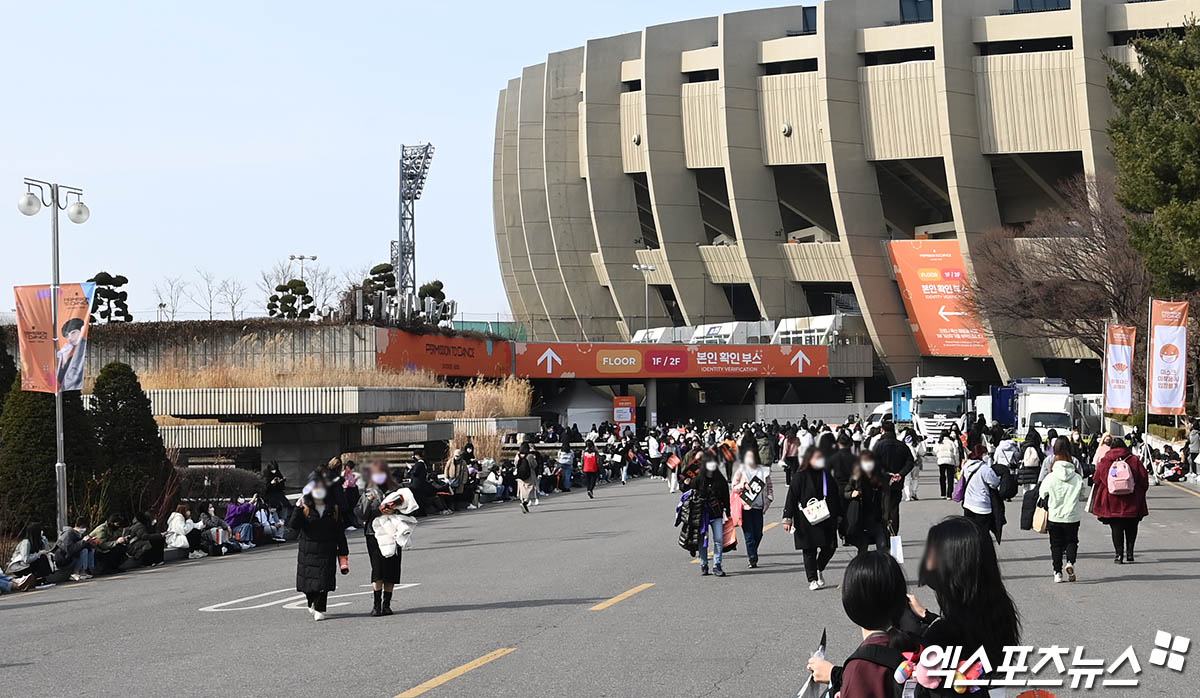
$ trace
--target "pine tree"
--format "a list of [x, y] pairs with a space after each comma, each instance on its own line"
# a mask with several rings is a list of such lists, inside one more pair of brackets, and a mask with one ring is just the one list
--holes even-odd
[[91, 408], [99, 444], [106, 457], [107, 464], [102, 479], [106, 488], [109, 507], [128, 512], [141, 512], [158, 501], [172, 471], [153, 415], [150, 400], [142, 389], [137, 375], [128, 364], [113, 362], [105, 366], [96, 378]]
[[1200, 83], [1200, 31], [1194, 18], [1186, 22], [1181, 35], [1171, 31], [1136, 38], [1131, 42], [1140, 63], [1137, 69], [1111, 60], [1109, 87], [1116, 113], [1109, 125], [1113, 154], [1118, 166], [1119, 201], [1135, 214], [1130, 220], [1131, 242], [1145, 259], [1159, 293], [1176, 296], [1200, 290], [1197, 273], [1200, 268], [1200, 119], [1200, 99], [1195, 86]]
[[[33, 520], [49, 524], [55, 521], [55, 497], [56, 485], [54, 465], [56, 461], [55, 407], [53, 394], [21, 390], [19, 373], [12, 383], [0, 419], [0, 522], [10, 532]], [[74, 511], [79, 511], [94, 492], [89, 491], [99, 458], [91, 420], [83, 407], [80, 392], [65, 392], [63, 396], [64, 406], [64, 443], [69, 482], [69, 501]]]
[[8, 352], [5, 342], [0, 337], [0, 413], [2, 413], [5, 399], [9, 392], [17, 375], [17, 370], [13, 359]]

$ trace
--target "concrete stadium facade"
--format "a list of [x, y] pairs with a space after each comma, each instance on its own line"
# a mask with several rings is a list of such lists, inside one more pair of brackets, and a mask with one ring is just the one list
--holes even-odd
[[[1067, 177], [1113, 170], [1106, 127], [1111, 114], [1105, 57], [1132, 62], [1131, 36], [1182, 25], [1187, 15], [1200, 12], [1200, 0], [1014, 0], [1013, 10], [998, 10], [996, 0], [829, 0], [819, 4], [748, 11], [655, 26], [547, 55], [546, 62], [526, 68], [500, 92], [496, 126], [494, 181], [495, 238], [503, 282], [512, 313], [541, 341], [628, 341], [638, 328], [801, 317], [828, 312], [820, 300], [831, 292], [854, 294], [877, 357], [889, 380], [907, 381], [923, 364], [884, 243], [923, 237], [957, 239], [970, 275], [972, 241], [988, 230], [1024, 222], [1061, 199], [1055, 185]], [[1096, 358], [1067, 342], [997, 341], [989, 330], [990, 359], [1001, 378], [1043, 374], [1044, 362]]]

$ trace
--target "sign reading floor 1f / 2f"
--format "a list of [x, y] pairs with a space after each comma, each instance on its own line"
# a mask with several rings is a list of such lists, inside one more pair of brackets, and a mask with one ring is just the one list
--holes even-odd
[[517, 343], [513, 343], [515, 375], [525, 378], [675, 378], [686, 379], [703, 378], [828, 377], [829, 355], [826, 346], [776, 345], [647, 345], [568, 343]]

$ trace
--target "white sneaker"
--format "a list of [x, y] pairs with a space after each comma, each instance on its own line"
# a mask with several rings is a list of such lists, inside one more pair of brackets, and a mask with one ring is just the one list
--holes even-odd
[[473, 504], [471, 504], [467, 506], [467, 510], [475, 510], [480, 508]]
[[824, 579], [823, 571], [818, 571], [817, 574], [818, 580], [817, 580], [820, 587], [823, 588], [826, 586], [825, 577]]
[[540, 500], [535, 500], [532, 502], [533, 506], [537, 506], [540, 504]]
[[250, 542], [244, 542], [240, 544], [243, 548], [244, 549], [253, 549], [256, 545]]
[[325, 613], [313, 610], [313, 617], [315, 621], [321, 621], [327, 618]]
[[1061, 573], [1055, 572], [1053, 579], [1054, 583], [1058, 584], [1059, 583], [1063, 583], [1064, 579]]
[[809, 583], [809, 591], [815, 591], [821, 588], [819, 581], [813, 581]]
[[76, 582], [83, 581], [87, 578], [82, 574], [77, 572], [70, 575], [70, 579]]
[[309, 605], [308, 607], [307, 605], [307, 611], [309, 612], [310, 616], [314, 616], [315, 619], [315, 613], [316, 613], [313, 607], [314, 606]]
[[1077, 578], [1073, 564], [1068, 562], [1064, 566], [1064, 571], [1069, 582], [1075, 582]]

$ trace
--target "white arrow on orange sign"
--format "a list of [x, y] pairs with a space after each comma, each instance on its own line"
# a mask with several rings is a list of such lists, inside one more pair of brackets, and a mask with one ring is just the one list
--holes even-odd
[[547, 375], [553, 374], [554, 362], [557, 361], [561, 366], [562, 362], [561, 357], [551, 348], [547, 348], [546, 350], [537, 361], [538, 366], [545, 363]]
[[946, 306], [942, 305], [938, 313], [941, 318], [945, 321], [949, 321], [949, 318], [953, 316], [965, 316], [968, 314], [964, 312], [947, 311]]
[[806, 364], [811, 364], [810, 358], [801, 349], [797, 349], [790, 362], [791, 365], [797, 365], [798, 373], [803, 373]]

